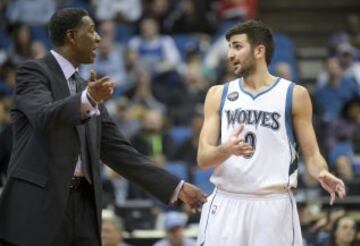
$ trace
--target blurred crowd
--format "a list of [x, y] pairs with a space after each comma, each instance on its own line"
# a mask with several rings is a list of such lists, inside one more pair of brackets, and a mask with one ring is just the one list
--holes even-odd
[[[11, 126], [10, 113], [12, 96], [15, 84], [15, 68], [27, 59], [43, 57], [51, 47], [47, 32], [47, 22], [57, 7], [81, 7], [87, 9], [96, 22], [98, 32], [102, 38], [95, 63], [80, 68], [80, 73], [86, 80], [94, 68], [99, 76], [108, 75], [116, 80], [116, 88], [113, 98], [105, 104], [123, 132], [139, 151], [151, 157], [155, 163], [182, 178], [196, 184], [206, 191], [211, 192], [212, 186], [208, 181], [211, 171], [202, 171], [197, 168], [196, 157], [198, 139], [203, 117], [202, 105], [209, 86], [226, 82], [234, 78], [226, 62], [227, 44], [223, 36], [224, 32], [234, 23], [256, 17], [258, 9], [257, 0], [35, 0], [0, 1], [0, 188], [5, 179], [6, 168], [11, 152]], [[346, 30], [334, 31], [327, 44], [328, 53], [317, 79], [309, 83], [303, 84], [297, 68], [296, 49], [287, 34], [275, 33], [276, 50], [270, 69], [272, 73], [307, 86], [313, 96], [314, 120], [319, 143], [332, 171], [345, 180], [350, 196], [360, 195], [360, 15], [349, 15]], [[166, 225], [167, 211], [172, 210], [182, 211], [187, 218], [177, 225], [182, 228], [191, 223], [198, 222], [198, 214], [193, 215], [180, 205], [171, 208], [155, 201], [146, 193], [109, 169], [104, 168], [103, 177], [105, 195], [103, 206], [122, 218], [123, 222], [118, 222], [108, 218], [105, 229], [114, 231], [161, 228], [171, 231]], [[340, 242], [354, 240], [357, 230], [355, 217], [350, 215], [341, 207], [329, 208], [317, 202], [318, 197], [324, 195], [314, 181], [305, 173], [303, 165], [299, 165], [299, 188], [295, 195], [298, 200], [306, 245], [353, 245]], [[123, 245], [110, 243], [105, 245]]]

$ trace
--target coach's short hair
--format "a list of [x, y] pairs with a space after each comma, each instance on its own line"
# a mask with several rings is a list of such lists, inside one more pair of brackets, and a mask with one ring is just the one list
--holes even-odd
[[49, 22], [48, 27], [49, 34], [52, 44], [56, 47], [64, 45], [66, 36], [66, 32], [70, 29], [74, 29], [80, 25], [83, 17], [88, 16], [88, 12], [84, 9], [78, 8], [65, 8], [57, 11], [53, 14]]
[[228, 42], [232, 36], [240, 34], [246, 34], [249, 42], [252, 48], [253, 48], [260, 44], [264, 45], [266, 50], [265, 53], [265, 57], [267, 65], [270, 64], [273, 56], [275, 44], [274, 43], [274, 39], [272, 31], [269, 27], [260, 21], [254, 20], [250, 20], [245, 22], [237, 24], [231, 28], [227, 31], [225, 37]]

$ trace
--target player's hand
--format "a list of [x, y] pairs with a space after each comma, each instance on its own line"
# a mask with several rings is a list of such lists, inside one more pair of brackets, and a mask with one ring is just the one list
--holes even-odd
[[235, 130], [232, 134], [228, 141], [224, 144], [224, 147], [226, 150], [230, 155], [243, 156], [247, 156], [252, 155], [254, 151], [251, 145], [247, 143], [242, 139], [241, 140], [240, 135], [243, 131], [244, 127], [242, 124], [242, 126]]
[[318, 177], [318, 180], [323, 188], [330, 194], [330, 205], [333, 205], [334, 202], [336, 197], [336, 193], [342, 200], [346, 195], [346, 190], [344, 182], [340, 179], [336, 177], [328, 171], [326, 170], [322, 170], [324, 171], [321, 171]]
[[183, 201], [187, 206], [189, 206], [192, 212], [200, 211], [203, 204], [207, 201], [206, 197], [207, 197], [206, 193], [202, 192], [199, 188], [189, 183], [185, 182], [179, 194], [179, 199]]
[[114, 90], [115, 82], [115, 81], [108, 76], [105, 76], [99, 79], [96, 78], [96, 73], [93, 69], [90, 72], [90, 78], [88, 82], [88, 86], [87, 91], [90, 101], [94, 100], [96, 101], [91, 103], [100, 103], [108, 99], [112, 96]]

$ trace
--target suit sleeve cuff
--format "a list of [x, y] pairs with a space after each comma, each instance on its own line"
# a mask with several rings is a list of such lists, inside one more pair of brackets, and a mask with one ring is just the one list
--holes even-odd
[[185, 182], [184, 180], [181, 180], [174, 191], [170, 201], [171, 204], [175, 203], [178, 200], [179, 194]]
[[92, 116], [96, 115], [96, 116], [100, 115], [100, 112], [98, 108], [98, 105], [92, 106], [92, 105], [89, 100], [87, 96], [87, 89], [83, 91], [81, 97], [81, 104], [80, 109], [81, 115], [83, 119], [86, 118], [92, 117]]

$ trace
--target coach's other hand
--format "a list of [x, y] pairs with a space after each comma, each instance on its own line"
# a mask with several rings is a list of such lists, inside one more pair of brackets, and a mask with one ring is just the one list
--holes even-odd
[[193, 212], [200, 211], [202, 204], [206, 202], [207, 201], [206, 196], [207, 198], [207, 194], [203, 192], [197, 187], [193, 185], [186, 182], [185, 182], [179, 194], [179, 199], [182, 200], [185, 204], [189, 206]]

